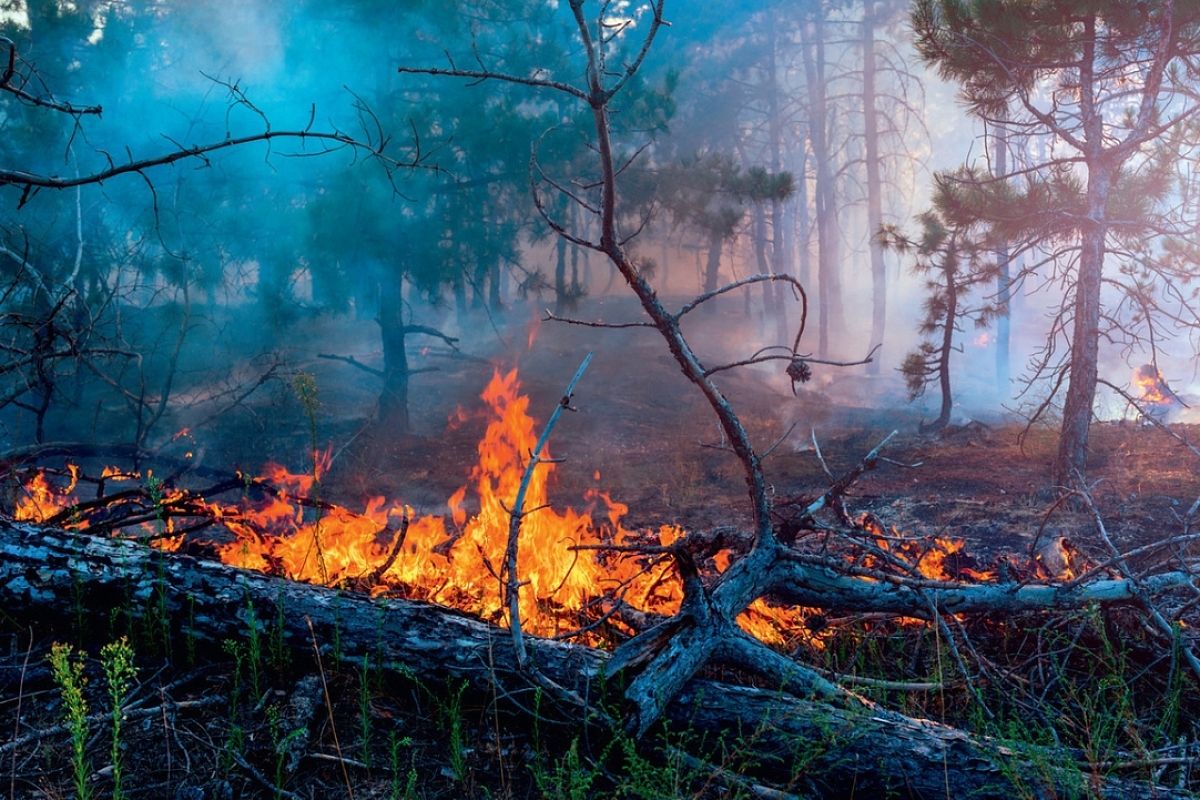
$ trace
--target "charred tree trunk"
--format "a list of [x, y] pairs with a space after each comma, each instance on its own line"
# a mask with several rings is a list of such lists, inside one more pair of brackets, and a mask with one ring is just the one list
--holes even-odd
[[383, 386], [379, 400], [378, 419], [381, 425], [399, 434], [408, 434], [410, 426], [408, 402], [410, 371], [406, 349], [406, 337], [408, 332], [403, 319], [403, 295], [401, 281], [386, 281], [381, 288], [380, 311], [377, 319], [381, 330], [384, 365]]
[[[436, 690], [449, 680], [464, 681], [485, 697], [520, 697], [531, 688], [507, 632], [437, 605], [395, 599], [381, 600], [239, 570], [186, 556], [166, 554], [126, 540], [97, 538], [0, 520], [0, 603], [15, 620], [71, 624], [82, 608], [99, 620], [117, 613], [168, 626], [172, 635], [219, 654], [221, 641], [246, 637], [252, 624], [304, 658], [311, 655], [313, 636], [326, 656], [335, 655], [345, 664], [369, 664], [392, 679], [416, 680]], [[748, 779], [785, 783], [812, 797], [837, 798], [855, 794], [917, 798], [971, 797], [980, 800], [1008, 800], [1021, 788], [1036, 796], [1064, 796], [1080, 775], [1060, 766], [1071, 754], [1005, 748], [1003, 742], [972, 737], [959, 730], [871, 706], [844, 707], [834, 703], [696, 679], [666, 708], [668, 726], [715, 742], [738, 730], [752, 735], [762, 768]], [[601, 697], [608, 656], [600, 650], [529, 637], [525, 645], [543, 675], [584, 696]], [[1105, 798], [1186, 797], [1183, 792], [1108, 778], [1097, 786]], [[797, 743], [804, 743], [805, 768], [797, 778]], [[725, 651], [721, 658], [736, 661], [737, 652]]]

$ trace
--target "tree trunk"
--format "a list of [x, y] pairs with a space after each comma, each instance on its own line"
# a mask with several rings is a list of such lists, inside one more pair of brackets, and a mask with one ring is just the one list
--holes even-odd
[[841, 312], [837, 271], [837, 231], [835, 222], [836, 202], [828, 141], [829, 130], [825, 78], [824, 8], [819, 6], [813, 13], [813, 21], [802, 26], [802, 48], [810, 112], [810, 136], [816, 169], [815, 198], [818, 240], [818, 294], [817, 301], [818, 327], [818, 355], [828, 356], [830, 339], [839, 333]]
[[[780, 116], [780, 93], [778, 75], [778, 17], [772, 10], [770, 19], [768, 63], [768, 127], [772, 174], [779, 175], [782, 171], [782, 126]], [[776, 275], [791, 274], [791, 258], [789, 230], [784, 220], [784, 202], [776, 195], [771, 202], [771, 272]], [[787, 299], [791, 289], [780, 282], [772, 282], [778, 339], [782, 342], [789, 339]]]
[[398, 280], [388, 280], [381, 288], [378, 322], [380, 326], [384, 364], [383, 386], [379, 401], [378, 419], [381, 425], [397, 434], [408, 434], [410, 425], [408, 399], [410, 372], [406, 349], [406, 328], [403, 318], [402, 283]]
[[946, 427], [950, 421], [953, 402], [951, 387], [951, 357], [953, 352], [955, 327], [957, 320], [958, 287], [954, 270], [948, 267], [945, 271], [946, 289], [946, 307], [942, 341], [940, 349], [938, 369], [941, 404], [939, 416], [932, 427], [933, 430], [940, 430]]
[[[752, 214], [752, 247], [757, 271], [761, 274], [771, 274], [771, 266], [767, 256], [766, 227], [766, 217], [762, 202], [753, 203]], [[769, 280], [762, 282], [764, 316], [769, 317], [776, 313], [774, 288]]]
[[808, 152], [806, 143], [800, 142], [799, 166], [797, 172], [797, 200], [793, 206], [797, 215], [796, 226], [798, 249], [799, 280], [806, 288], [810, 286], [812, 276], [811, 253], [811, 219], [809, 213]]
[[456, 313], [459, 324], [465, 328], [469, 323], [469, 302], [465, 269], [465, 265], [460, 265], [454, 279], [453, 286]]
[[714, 228], [709, 233], [707, 260], [705, 270], [703, 291], [707, 293], [715, 290], [718, 286], [721, 258], [724, 241], [719, 231]]
[[567, 304], [566, 266], [567, 240], [561, 237], [557, 237], [556, 252], [556, 263], [554, 276], [555, 302], [555, 313], [560, 314], [565, 311]]
[[572, 283], [582, 289], [586, 286], [586, 280], [582, 279], [580, 273], [580, 252], [581, 248], [577, 246], [572, 246], [571, 251], [571, 261]]
[[[659, 292], [665, 296], [669, 295], [670, 290], [668, 281], [669, 275], [669, 242], [665, 229], [659, 238], [660, 254], [660, 261], [658, 265], [657, 274], [659, 281]], [[572, 245], [572, 262], [573, 284], [578, 287], [577, 255], [579, 247]]]
[[[867, 190], [867, 229], [872, 283], [872, 323], [870, 344], [872, 349], [883, 342], [886, 323], [887, 278], [883, 255], [883, 248], [878, 236], [882, 223], [882, 189], [879, 158], [879, 126], [876, 100], [875, 7], [875, 0], [868, 0], [864, 5], [864, 16], [862, 24], [864, 135]], [[882, 358], [876, 357], [867, 366], [867, 374], [879, 374]]]
[[[997, 271], [996, 286], [997, 323], [996, 338], [996, 380], [1002, 401], [1009, 399], [1011, 376], [1010, 354], [1011, 320], [1011, 283], [1010, 256], [1007, 242], [1002, 242], [996, 250]], [[999, 123], [994, 137], [995, 149], [993, 160], [996, 176], [1005, 176], [1008, 170], [1007, 165], [1008, 148], [1007, 130], [1003, 123]]]
[[502, 289], [503, 275], [500, 257], [494, 257], [491, 263], [488, 274], [489, 286], [489, 301], [490, 307], [493, 312], [499, 312], [503, 310], [503, 294]]
[[1094, 11], [1085, 21], [1084, 51], [1080, 62], [1079, 79], [1082, 125], [1085, 134], [1087, 185], [1087, 217], [1081, 230], [1081, 248], [1073, 302], [1073, 324], [1068, 385], [1054, 475], [1055, 482], [1062, 487], [1070, 486], [1085, 473], [1090, 425], [1092, 417], [1098, 369], [1100, 303], [1107, 222], [1106, 210], [1115, 167], [1105, 157], [1104, 122], [1094, 100], [1095, 85], [1094, 62], [1096, 55], [1096, 15]]
[[1074, 481], [1075, 473], [1084, 474], [1086, 467], [1089, 433], [1093, 409], [1098, 371], [1100, 301], [1105, 245], [1104, 209], [1107, 203], [1111, 177], [1105, 169], [1096, 169], [1090, 174], [1088, 192], [1088, 219], [1082, 235], [1081, 252], [1073, 302], [1073, 323], [1068, 385], [1054, 479], [1059, 486], [1070, 486]]

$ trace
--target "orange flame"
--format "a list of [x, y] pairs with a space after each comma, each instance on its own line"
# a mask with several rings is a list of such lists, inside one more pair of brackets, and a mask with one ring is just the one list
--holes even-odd
[[[215, 545], [220, 561], [233, 566], [278, 574], [297, 580], [398, 595], [454, 607], [500, 624], [508, 624], [504, 570], [512, 507], [537, 435], [527, 396], [522, 396], [516, 370], [495, 373], [482, 394], [490, 419], [467, 482], [447, 499], [447, 515], [415, 516], [412, 508], [381, 497], [371, 498], [360, 512], [320, 500], [320, 484], [330, 465], [332, 451], [316, 452], [309, 473], [294, 473], [278, 465], [268, 465], [260, 482], [272, 490], [231, 503], [210, 502], [171, 488], [157, 502], [199, 507], [234, 538]], [[552, 508], [548, 489], [557, 465], [547, 461], [535, 467], [527, 492], [519, 534], [520, 611], [523, 627], [532, 633], [551, 636], [598, 617], [605, 596], [615, 594], [633, 611], [667, 617], [679, 610], [684, 591], [670, 556], [607, 552], [603, 546], [652, 541], [665, 548], [685, 535], [683, 529], [666, 524], [657, 531], [632, 532], [621, 524], [629, 508], [598, 487], [587, 490], [585, 510]], [[774, 604], [760, 598], [737, 619], [740, 627], [769, 644], [821, 648], [833, 631], [808, 624], [814, 610]], [[961, 540], [939, 539], [922, 549], [917, 540], [888, 537], [881, 524], [874, 520], [867, 529], [875, 538], [877, 547], [934, 580], [990, 579], [990, 574], [949, 567], [947, 561], [964, 548]], [[31, 478], [17, 510], [17, 518], [44, 521], [77, 502], [72, 494], [80, 474], [73, 466], [69, 487], [55, 489], [42, 472]], [[156, 547], [171, 551], [181, 546], [185, 536], [177, 534], [173, 517], [142, 526]], [[723, 572], [733, 559], [729, 551], [720, 551], [712, 561]], [[111, 480], [138, 478], [107, 467], [103, 475]]]
[[533, 316], [529, 324], [527, 336], [527, 349], [532, 349], [536, 341], [541, 328], [542, 318], [538, 316]]
[[[15, 520], [41, 522], [52, 518], [78, 503], [77, 499], [72, 495], [79, 481], [79, 470], [77, 465], [68, 465], [69, 475], [69, 484], [65, 487], [52, 486], [45, 472], [40, 470], [23, 486], [23, 496], [18, 499], [14, 513]], [[86, 523], [72, 526], [73, 530], [87, 527]]]
[[1133, 379], [1134, 386], [1140, 391], [1139, 401], [1143, 404], [1163, 406], [1172, 404], [1173, 398], [1161, 374], [1153, 364], [1146, 364], [1141, 366], [1135, 371]]

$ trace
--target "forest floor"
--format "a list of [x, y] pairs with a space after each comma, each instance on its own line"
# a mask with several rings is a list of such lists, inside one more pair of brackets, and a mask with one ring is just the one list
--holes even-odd
[[[330, 717], [324, 708], [326, 694], [301, 679], [313, 668], [284, 656], [233, 646], [225, 653], [196, 654], [150, 637], [135, 643], [140, 671], [122, 747], [129, 798], [342, 797], [368, 798], [706, 796], [681, 764], [646, 764], [631, 752], [589, 772], [586, 742], [547, 744], [527, 723], [504, 720], [486, 698], [464, 696], [453, 688], [385, 685], [368, 670], [328, 667]], [[517, 369], [539, 426], [553, 408], [584, 353], [597, 353], [552, 441], [553, 455], [562, 458], [549, 497], [555, 507], [585, 507], [587, 490], [601, 488], [629, 507], [626, 528], [672, 524], [696, 530], [748, 521], [747, 495], [737, 462], [721, 445], [711, 413], [673, 364], [653, 330], [602, 331], [550, 323], [506, 327], [507, 347], [497, 342], [466, 350], [478, 358], [451, 356], [441, 347], [418, 353], [413, 366], [440, 369], [414, 376], [412, 386], [413, 435], [398, 437], [364, 424], [372, 409], [376, 379], [345, 364], [316, 358], [318, 351], [371, 359], [371, 353], [323, 329], [319, 319], [307, 340], [320, 343], [294, 361], [316, 377], [318, 438], [335, 456], [322, 490], [325, 498], [356, 508], [373, 494], [401, 499], [423, 513], [446, 513], [446, 499], [467, 481], [487, 419], [478, 395], [495, 370]], [[896, 378], [818, 366], [813, 380], [793, 390], [780, 365], [726, 373], [722, 385], [762, 449], [779, 442], [765, 463], [777, 494], [819, 496], [830, 481], [812, 444], [815, 436], [826, 464], [835, 475], [851, 467], [892, 430], [900, 431], [883, 454], [905, 466], [884, 462], [858, 482], [847, 501], [851, 512], [873, 512], [886, 524], [912, 535], [962, 538], [977, 562], [987, 565], [1004, 556], [1024, 560], [1046, 538], [1065, 537], [1085, 556], [1100, 558], [1090, 511], [1057, 503], [1049, 478], [1055, 434], [994, 415], [980, 422], [956, 415], [955, 424], [938, 436], [918, 433], [922, 409], [909, 405]], [[51, 640], [70, 640], [87, 649], [92, 709], [104, 711], [97, 651], [115, 621], [83, 620], [73, 631], [43, 627], [0, 613], [0, 793], [13, 799], [72, 795], [63, 710], [46, 660]], [[1182, 516], [1200, 494], [1196, 457], [1162, 430], [1130, 419], [1094, 425], [1089, 473], [1097, 505], [1118, 544], [1133, 546], [1182, 530]], [[237, 419], [239, 428], [203, 434], [203, 464], [217, 469], [258, 466], [269, 459], [303, 472], [310, 435], [294, 398], [280, 390]], [[287, 710], [302, 702], [317, 702], [312, 740], [297, 763], [288, 763]], [[104, 721], [91, 723], [92, 787], [100, 798], [112, 791]], [[738, 315], [699, 321], [698, 350], [720, 352], [744, 325]], [[637, 318], [625, 304], [592, 302], [589, 312], [617, 321]], [[570, 782], [589, 776], [600, 789], [570, 795]], [[1200, 443], [1200, 425], [1175, 425], [1175, 432]], [[916, 711], [938, 703], [927, 697], [907, 700]]]

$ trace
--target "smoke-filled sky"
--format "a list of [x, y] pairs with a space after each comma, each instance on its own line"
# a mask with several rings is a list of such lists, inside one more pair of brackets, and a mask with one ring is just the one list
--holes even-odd
[[[529, 191], [529, 149], [536, 142], [542, 169], [561, 183], [585, 187], [595, 172], [586, 141], [587, 110], [528, 87], [398, 74], [399, 65], [456, 66], [579, 83], [583, 69], [565, 4], [553, 2], [205, 2], [11, 2], [3, 3], [3, 30], [16, 44], [20, 80], [38, 97], [104, 106], [104, 115], [72, 117], [7, 98], [0, 102], [0, 166], [68, 177], [182, 148], [268, 130], [335, 132], [361, 142], [359, 149], [291, 139], [248, 145], [70, 191], [45, 190], [23, 200], [18, 187], [0, 189], [0, 235], [10, 254], [26, 252], [48, 282], [69, 280], [119, 335], [165, 358], [178, 320], [152, 309], [200, 305], [238, 310], [239, 330], [223, 344], [235, 361], [272, 349], [304, 311], [370, 319], [397, 284], [409, 324], [436, 324], [468, 341], [496, 336], [497, 318], [468, 312], [499, 299], [498, 308], [553, 293], [557, 245], [536, 213]], [[671, 166], [719, 155], [743, 171], [756, 167], [792, 172], [798, 180], [781, 217], [765, 220], [772, 246], [791, 240], [784, 261], [793, 273], [817, 258], [810, 76], [815, 3], [667, 2], [669, 21], [639, 76], [615, 104], [614, 123], [622, 154], [646, 148], [623, 177], [632, 228], [643, 209], [654, 210], [633, 248], [674, 295], [694, 293], [709, 245], [708, 234], [669, 209], [660, 187], [644, 189]], [[933, 172], [988, 160], [981, 128], [956, 100], [956, 87], [937, 78], [915, 56], [904, 4], [886, 3], [887, 13], [876, 27], [879, 102], [889, 128], [880, 141], [884, 221], [908, 230], [930, 199]], [[860, 358], [868, 345], [871, 287], [863, 174], [861, 6], [852, 3], [824, 9], [823, 77], [829, 110], [829, 167], [836, 185], [837, 253], [846, 326], [830, 347], [833, 358]], [[916, 344], [925, 279], [910, 275], [911, 257], [889, 253], [884, 375], [896, 387], [899, 360]], [[964, 328], [960, 401], [965, 415], [1013, 401], [1014, 387], [995, 387], [988, 332]], [[1013, 303], [1014, 375], [1046, 335], [1046, 313], [1060, 301], [1061, 288], [1033, 285]], [[720, 253], [723, 280], [755, 272], [753, 204], [734, 198], [739, 219]], [[600, 261], [571, 251], [562, 257], [578, 295], [620, 291]], [[646, 6], [624, 3], [610, 9], [611, 22], [633, 23], [612, 45], [612, 63], [624, 63], [648, 20]], [[1165, 342], [1164, 372], [1184, 389], [1192, 379], [1190, 341]], [[1117, 349], [1104, 362], [1113, 381], [1128, 381], [1126, 365], [1145, 356]], [[564, 203], [550, 207], [576, 232], [586, 234], [586, 215]], [[210, 308], [199, 336], [230, 332]], [[113, 309], [148, 309], [143, 332]], [[421, 160], [414, 170], [370, 157], [372, 147], [395, 161]], [[380, 355], [377, 339], [349, 349]], [[747, 325], [768, 344], [771, 325]]]

